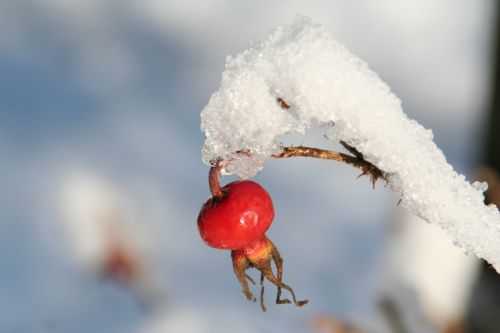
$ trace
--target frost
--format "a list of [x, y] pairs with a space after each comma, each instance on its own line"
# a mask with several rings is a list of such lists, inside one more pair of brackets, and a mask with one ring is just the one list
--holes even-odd
[[[486, 207], [483, 203], [485, 184], [472, 185], [448, 164], [441, 150], [434, 144], [432, 132], [406, 116], [401, 107], [401, 102], [390, 89], [366, 64], [333, 38], [325, 28], [304, 18], [297, 18], [293, 24], [279, 27], [260, 43], [234, 57], [228, 57], [220, 88], [212, 96], [201, 114], [202, 128], [206, 136], [203, 152], [204, 162], [210, 163], [218, 159], [224, 160], [225, 171], [246, 178], [255, 175], [272, 155], [280, 151], [279, 136], [290, 133], [303, 133], [314, 124], [324, 125], [328, 139], [345, 141], [362, 153], [367, 160], [389, 174], [389, 187], [401, 195], [401, 204], [405, 209], [429, 222], [438, 224], [466, 251], [473, 252], [491, 263], [498, 271], [500, 266], [500, 214], [495, 206]], [[277, 98], [281, 98], [292, 107], [287, 110], [278, 105]]]
[[484, 192], [488, 190], [488, 183], [486, 182], [482, 182], [476, 181], [472, 183], [472, 186], [479, 191]]

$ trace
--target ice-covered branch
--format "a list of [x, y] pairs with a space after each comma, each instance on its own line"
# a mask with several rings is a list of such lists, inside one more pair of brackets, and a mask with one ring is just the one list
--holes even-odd
[[500, 215], [496, 206], [486, 207], [483, 202], [484, 183], [470, 184], [448, 164], [442, 152], [434, 143], [432, 133], [403, 113], [400, 101], [389, 88], [366, 64], [333, 38], [325, 28], [300, 17], [291, 25], [279, 27], [260, 43], [235, 57], [228, 57], [220, 88], [212, 97], [202, 113], [202, 128], [206, 136], [202, 157], [207, 164], [222, 159], [223, 171], [247, 178], [256, 174], [271, 156], [285, 154], [278, 139], [280, 135], [291, 133], [304, 133], [314, 124], [324, 125], [327, 138], [343, 141], [360, 153], [363, 158], [385, 174], [390, 188], [400, 194], [402, 207], [428, 221], [439, 224], [459, 245], [490, 262], [498, 271], [500, 267]]

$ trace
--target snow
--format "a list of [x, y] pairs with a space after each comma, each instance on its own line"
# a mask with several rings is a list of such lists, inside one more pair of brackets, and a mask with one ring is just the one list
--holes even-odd
[[[304, 133], [314, 124], [324, 125], [326, 136], [332, 140], [343, 140], [361, 152], [367, 160], [389, 174], [388, 179], [389, 187], [401, 196], [401, 207], [431, 223], [436, 223], [455, 240], [456, 245], [485, 259], [500, 272], [500, 216], [496, 205], [486, 207], [483, 202], [484, 183], [472, 185], [448, 164], [442, 151], [434, 144], [432, 132], [411, 119], [402, 111], [401, 102], [384, 82], [365, 63], [332, 37], [325, 28], [299, 16], [292, 24], [278, 27], [268, 37], [235, 57], [228, 57], [220, 88], [211, 97], [201, 115], [202, 129], [206, 136], [202, 159], [209, 164], [218, 159], [223, 159], [226, 173], [235, 174], [241, 178], [249, 178], [261, 170], [267, 160], [281, 148], [279, 136], [292, 133]], [[282, 109], [276, 98], [281, 98], [292, 107], [288, 110]]]

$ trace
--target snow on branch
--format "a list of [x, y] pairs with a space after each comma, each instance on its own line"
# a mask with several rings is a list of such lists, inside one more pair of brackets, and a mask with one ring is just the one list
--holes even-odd
[[203, 160], [210, 165], [218, 160], [223, 162], [225, 172], [248, 178], [256, 174], [270, 157], [283, 153], [278, 136], [290, 133], [304, 133], [314, 124], [324, 125], [327, 138], [342, 141], [356, 150], [369, 162], [384, 172], [391, 189], [400, 194], [402, 207], [429, 222], [439, 224], [464, 250], [472, 252], [485, 259], [500, 272], [500, 215], [496, 206], [485, 206], [483, 193], [487, 187], [486, 183], [469, 183], [448, 164], [442, 152], [433, 141], [433, 134], [403, 113], [400, 101], [383, 81], [365, 63], [332, 37], [326, 29], [305, 18], [297, 18], [293, 24], [278, 27], [267, 38], [235, 57], [228, 57], [220, 88], [212, 96], [201, 114], [202, 128], [206, 136], [203, 152]]

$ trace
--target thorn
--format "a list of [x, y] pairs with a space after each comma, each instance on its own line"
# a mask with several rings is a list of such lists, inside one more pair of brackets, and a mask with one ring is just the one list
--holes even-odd
[[353, 147], [349, 145], [344, 141], [340, 141], [340, 142], [342, 146], [356, 157], [359, 159], [363, 159], [363, 155], [356, 149]]

